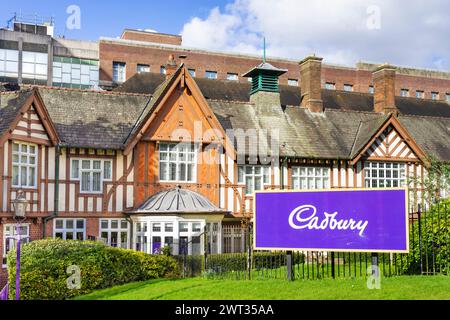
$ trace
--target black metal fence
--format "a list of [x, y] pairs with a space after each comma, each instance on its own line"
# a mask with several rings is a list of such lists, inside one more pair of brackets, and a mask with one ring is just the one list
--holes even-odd
[[433, 206], [427, 211], [419, 210], [409, 215], [409, 232], [410, 254], [389, 253], [377, 254], [357, 252], [348, 253], [338, 252], [272, 252], [252, 250], [251, 235], [251, 229], [247, 231], [247, 247], [245, 253], [221, 254], [208, 255], [207, 250], [205, 255], [190, 256], [186, 255], [177, 257], [185, 277], [203, 276], [213, 279], [233, 279], [237, 280], [252, 279], [314, 279], [337, 278], [364, 278], [373, 273], [373, 265], [376, 264], [380, 274], [385, 277], [400, 275], [435, 275], [440, 274], [450, 276], [450, 247], [449, 243], [450, 223], [450, 207], [448, 202]]

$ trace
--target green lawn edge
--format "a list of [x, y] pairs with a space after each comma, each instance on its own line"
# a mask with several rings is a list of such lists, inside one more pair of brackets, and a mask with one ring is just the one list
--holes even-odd
[[401, 276], [399, 277], [381, 278], [381, 289], [368, 290], [366, 279], [351, 279], [299, 280], [291, 282], [284, 280], [211, 280], [200, 278], [169, 280], [160, 279], [134, 283], [96, 291], [89, 294], [74, 298], [74, 300], [450, 300], [450, 276]]

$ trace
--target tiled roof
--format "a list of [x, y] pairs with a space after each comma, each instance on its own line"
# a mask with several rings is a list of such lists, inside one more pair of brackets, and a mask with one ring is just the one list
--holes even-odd
[[32, 90], [20, 90], [22, 91], [6, 92], [0, 92], [0, 135], [3, 135], [10, 126], [16, 117], [18, 112], [28, 98], [33, 94]]

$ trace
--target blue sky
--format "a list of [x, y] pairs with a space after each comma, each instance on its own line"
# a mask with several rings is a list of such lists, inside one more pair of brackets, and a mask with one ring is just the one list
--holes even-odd
[[[143, 1], [130, 0], [126, 1], [82, 0], [33, 0], [13, 1], [1, 0], [0, 27], [5, 27], [8, 19], [21, 10], [28, 14], [36, 14], [47, 17], [53, 16], [56, 20], [56, 26], [55, 35], [61, 35], [65, 34], [66, 38], [98, 40], [99, 36], [117, 37], [125, 27], [131, 28], [152, 29], [165, 33], [179, 34], [184, 24], [194, 17], [206, 17], [211, 9], [216, 6], [223, 8], [226, 1], [193, 0], [183, 1], [155, 1], [151, 0]], [[65, 30], [65, 23], [68, 17], [66, 10], [71, 5], [76, 5], [80, 7], [81, 15], [81, 30]]]
[[[242, 0], [151, 0], [143, 1], [55, 0], [3, 0], [0, 9], [0, 27], [6, 26], [6, 21], [17, 11], [21, 10], [25, 13], [37, 13], [43, 16], [54, 16], [56, 20], [55, 36], [65, 35], [66, 38], [96, 40], [101, 36], [118, 37], [124, 28], [151, 29], [164, 33], [182, 34], [184, 46], [204, 49], [261, 55], [262, 37], [267, 37], [267, 56], [301, 60], [305, 55], [315, 54], [324, 58], [325, 63], [353, 66], [359, 61], [382, 63], [450, 71], [450, 43], [447, 38], [450, 27], [450, 1], [446, 0]], [[66, 19], [70, 16], [65, 12], [70, 5], [78, 5], [81, 12], [81, 30], [65, 30]]]

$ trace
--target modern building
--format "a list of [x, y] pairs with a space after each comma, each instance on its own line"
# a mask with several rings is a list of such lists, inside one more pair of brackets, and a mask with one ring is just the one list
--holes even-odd
[[74, 40], [69, 40], [62, 38], [54, 38], [53, 33], [54, 27], [52, 22], [42, 22], [38, 23], [24, 22], [18, 18], [14, 20], [13, 29], [0, 29], [0, 82], [24, 84], [33, 84], [81, 89], [98, 88], [99, 82], [99, 68], [98, 43], [94, 42]]
[[[183, 43], [181, 36], [126, 29], [119, 38], [112, 38], [102, 37], [99, 41], [100, 71], [100, 83], [102, 87], [109, 89], [116, 86], [133, 77], [136, 73], [147, 72], [164, 74], [167, 57], [171, 54], [179, 61], [183, 62], [193, 77], [243, 82], [247, 82], [249, 78], [243, 77], [244, 73], [260, 62], [260, 57], [252, 55], [213, 51], [187, 47]], [[446, 72], [403, 67], [397, 69], [396, 87], [395, 91], [397, 96], [406, 96], [450, 102], [450, 73]], [[379, 64], [359, 62], [353, 67], [323, 64], [321, 86], [327, 89], [343, 90], [364, 93], [373, 93], [372, 72], [377, 68]], [[288, 71], [279, 78], [281, 85], [299, 86], [301, 81], [297, 60], [281, 58], [268, 58], [268, 62]]]
[[[244, 249], [244, 225], [250, 222], [253, 214], [253, 191], [267, 189], [296, 189], [367, 188], [410, 186], [412, 211], [423, 199], [418, 182], [408, 185], [408, 177], [419, 181], [425, 177], [429, 158], [433, 157], [446, 162], [450, 162], [450, 107], [447, 102], [396, 96], [396, 67], [381, 64], [372, 74], [374, 94], [322, 88], [322, 59], [308, 56], [297, 65], [300, 87], [280, 85], [278, 81], [287, 71], [267, 62], [255, 64], [244, 75], [251, 80], [244, 82], [193, 77], [187, 66], [174, 61], [172, 55], [164, 65], [167, 74], [143, 73], [135, 75], [112, 92], [23, 85], [16, 91], [3, 90], [0, 96], [0, 253], [4, 265], [7, 251], [15, 244], [7, 239], [18, 232], [34, 240], [49, 237], [68, 239], [100, 239], [111, 245], [153, 253], [161, 245], [170, 245], [173, 253], [201, 254], [206, 246], [211, 253], [239, 252]], [[13, 219], [12, 203], [21, 189], [29, 202], [27, 218], [19, 231]], [[1, 282], [5, 283], [5, 269], [1, 269]], [[204, 230], [208, 236], [205, 243]]]

